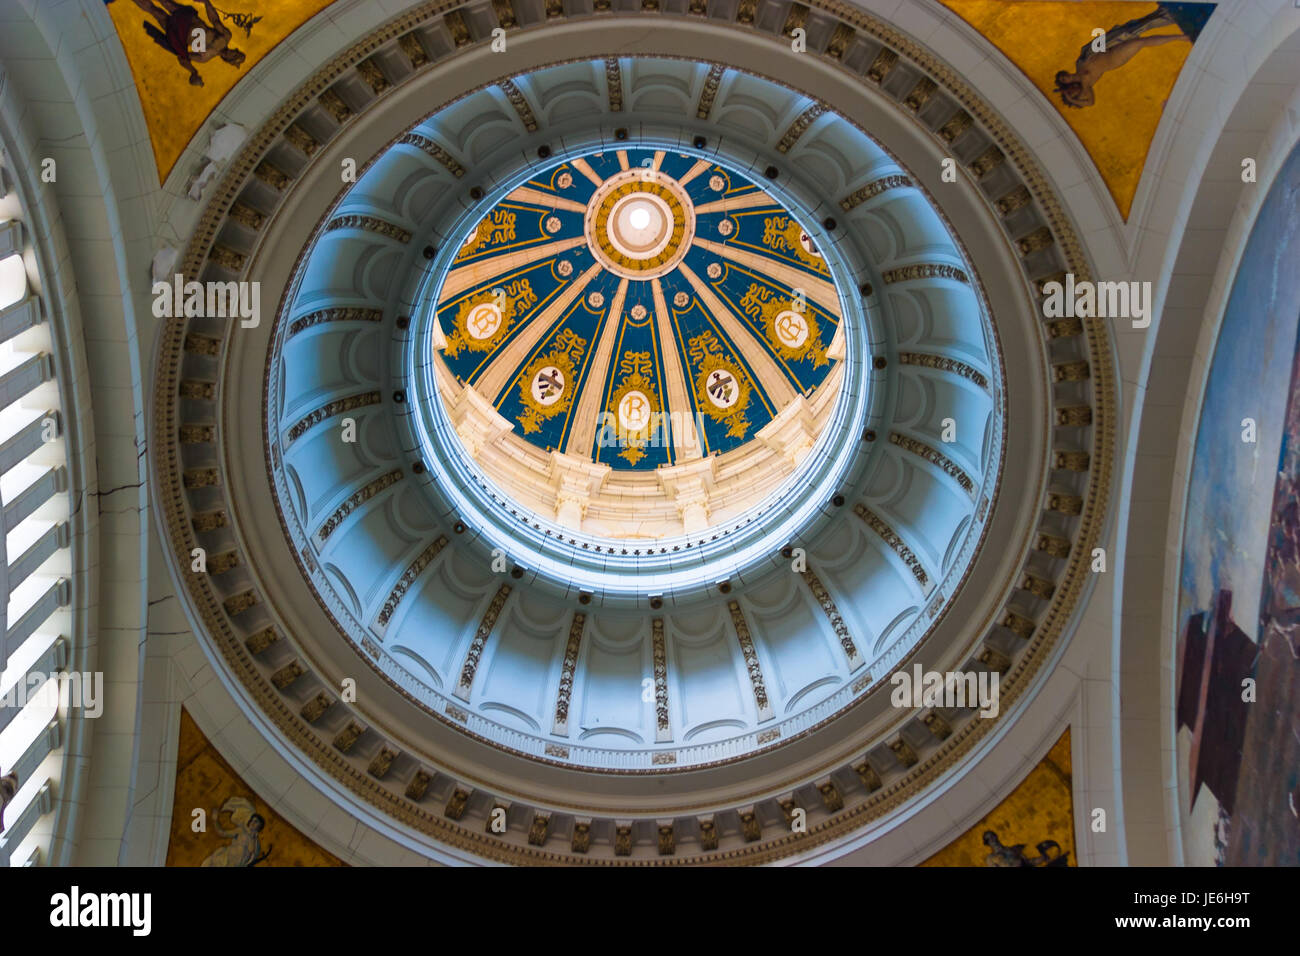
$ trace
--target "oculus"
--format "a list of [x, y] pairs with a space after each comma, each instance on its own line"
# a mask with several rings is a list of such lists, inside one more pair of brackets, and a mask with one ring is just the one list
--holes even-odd
[[689, 249], [695, 228], [695, 214], [689, 195], [675, 179], [651, 167], [620, 172], [601, 184], [589, 202], [584, 218], [585, 238], [595, 258], [616, 275], [639, 280], [655, 278], [674, 269]]

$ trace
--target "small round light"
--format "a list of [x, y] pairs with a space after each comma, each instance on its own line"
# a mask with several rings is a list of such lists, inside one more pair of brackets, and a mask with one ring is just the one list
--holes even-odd
[[651, 216], [649, 211], [641, 206], [632, 210], [629, 215], [629, 222], [633, 229], [640, 230], [644, 229], [649, 225]]

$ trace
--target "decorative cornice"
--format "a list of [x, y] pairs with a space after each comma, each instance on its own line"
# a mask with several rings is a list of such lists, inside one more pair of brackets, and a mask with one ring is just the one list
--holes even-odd
[[974, 126], [974, 121], [970, 114], [964, 110], [959, 109], [938, 131], [939, 136], [945, 143], [952, 144]]
[[846, 23], [837, 23], [825, 51], [827, 56], [838, 61], [842, 61], [849, 47], [856, 37], [856, 33], [851, 26]]
[[285, 131], [285, 138], [302, 152], [305, 156], [310, 157], [319, 149], [320, 143], [305, 129], [296, 122], [288, 126]]
[[887, 47], [879, 51], [867, 71], [867, 78], [878, 84], [882, 83], [892, 70], [898, 59], [898, 54]]
[[794, 2], [790, 6], [787, 16], [781, 31], [784, 36], [792, 36], [794, 30], [804, 28], [806, 24], [809, 12], [809, 8], [802, 3]]
[[237, 202], [232, 205], [229, 215], [232, 219], [249, 229], [255, 232], [260, 230], [265, 220], [264, 214], [243, 202]]
[[390, 82], [378, 63], [373, 58], [365, 60], [358, 64], [357, 70], [360, 77], [377, 97], [392, 86]]
[[276, 191], [283, 191], [291, 181], [291, 177], [268, 160], [264, 160], [253, 169], [253, 174], [264, 183]]
[[928, 77], [921, 77], [916, 83], [905, 99], [904, 104], [914, 112], [919, 112], [930, 100], [937, 88], [937, 84]]
[[458, 49], [471, 43], [472, 39], [463, 12], [463, 8], [448, 10], [443, 19], [446, 27], [453, 40], [454, 46]]
[[413, 31], [399, 38], [399, 47], [407, 59], [413, 70], [417, 70], [431, 61], [417, 33]]
[[352, 110], [337, 92], [331, 89], [321, 93], [319, 100], [321, 105], [334, 119], [338, 124], [343, 124], [354, 115]]
[[503, 29], [509, 30], [518, 26], [518, 22], [512, 5], [511, 0], [492, 0], [492, 6], [499, 26]]

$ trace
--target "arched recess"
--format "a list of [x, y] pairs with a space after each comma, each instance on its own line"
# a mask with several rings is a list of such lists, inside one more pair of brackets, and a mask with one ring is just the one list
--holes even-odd
[[[1168, 279], [1156, 291], [1158, 314], [1127, 389], [1136, 394], [1121, 500], [1111, 661], [1117, 696], [1114, 715], [1116, 804], [1120, 833], [1118, 862], [1139, 865], [1182, 864], [1174, 703], [1176, 674], [1177, 602], [1189, 458], [1195, 440], [1205, 380], [1234, 276], [1251, 227], [1278, 168], [1300, 137], [1296, 116], [1300, 84], [1300, 11], [1282, 3], [1248, 9], [1229, 35], [1246, 59], [1237, 80], [1204, 75], [1184, 109], [1203, 116], [1210, 129], [1182, 128], [1176, 142], [1196, 147], [1177, 163], [1186, 169], [1164, 170], [1150, 188], [1174, 191], [1176, 202], [1170, 221], [1158, 223], [1164, 233], [1182, 236], [1177, 245], [1156, 237], [1137, 250], [1138, 277], [1158, 276], [1170, 257]], [[1256, 159], [1257, 182], [1242, 183], [1242, 159]], [[1216, 52], [1227, 55], [1233, 43], [1224, 42]]]

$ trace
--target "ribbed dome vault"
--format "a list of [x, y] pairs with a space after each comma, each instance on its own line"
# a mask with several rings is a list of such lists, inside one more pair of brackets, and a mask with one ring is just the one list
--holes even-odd
[[[672, 28], [647, 32], [641, 15], [571, 14], [512, 33], [509, 59], [492, 54], [482, 24], [427, 11], [387, 26], [299, 90], [232, 165], [183, 261], [187, 277], [254, 280], [282, 293], [273, 317], [250, 329], [199, 316], [170, 320], [161, 350], [156, 426], [163, 519], [174, 554], [206, 549], [210, 574], [177, 573], [194, 615], [275, 739], [435, 854], [598, 862], [772, 858], [799, 851], [785, 821], [793, 805], [809, 809], [808, 847], [898, 810], [998, 725], [962, 708], [894, 708], [886, 681], [899, 666], [1001, 671], [1009, 707], [1066, 624], [1087, 573], [1080, 557], [1099, 528], [1087, 449], [1105, 451], [1090, 410], [1105, 334], [1091, 325], [1042, 327], [1030, 283], [1079, 264], [1071, 246], [1014, 241], [1061, 227], [1049, 186], [1027, 165], [1012, 133], [932, 60], [873, 25], [819, 22], [819, 54], [774, 57], [769, 27], [664, 13]], [[953, 154], [963, 167], [957, 183], [939, 181], [940, 156]], [[497, 806], [511, 817], [503, 835], [484, 822]], [[1002, 194], [1028, 197], [1002, 214], [991, 203]], [[711, 59], [725, 38], [728, 64]]]
[[[774, 198], [739, 172], [709, 158], [663, 149], [601, 149], [537, 171], [488, 211], [458, 250], [438, 291], [436, 355], [441, 394], [466, 446], [495, 481], [536, 510], [554, 509], [563, 524], [615, 538], [653, 539], [706, 529], [748, 509], [804, 459], [830, 416], [842, 377], [838, 293], [809, 230]], [[553, 454], [595, 486], [586, 495], [563, 500], [548, 480]], [[718, 488], [718, 474], [736, 476]]]
[[[463, 190], [437, 152], [483, 167], [493, 115], [512, 123], [487, 89], [424, 121], [383, 152], [339, 202], [302, 261], [273, 346], [268, 428], [286, 526], [319, 598], [366, 658], [434, 715], [463, 714], [466, 729], [516, 750], [598, 768], [675, 767], [735, 757], [800, 733], [859, 698], [923, 637], [974, 556], [999, 459], [996, 349], [967, 265], [942, 221], [886, 154], [844, 118], [824, 111], [803, 135], [789, 175], [771, 166], [762, 189], [745, 172], [759, 162], [736, 141], [709, 146], [650, 109], [636, 133], [621, 128], [614, 144], [570, 120], [561, 155], [523, 161], [509, 149], [494, 189], [448, 217], [447, 200]], [[736, 74], [712, 107], [736, 129], [809, 109], [804, 96], [752, 75]], [[545, 69], [511, 81], [554, 114], [605, 71], [601, 61]], [[627, 73], [691, 88], [707, 80], [709, 64], [628, 62]], [[837, 196], [883, 181], [898, 184], [850, 210], [842, 226], [817, 207], [829, 176]], [[393, 366], [375, 362], [391, 314], [398, 313]], [[898, 290], [886, 307], [874, 292], [887, 273]], [[459, 116], [477, 116], [471, 140], [458, 131]], [[944, 442], [945, 420], [963, 423], [956, 440]], [[341, 434], [343, 415], [355, 421], [357, 441]], [[891, 374], [887, 353], [908, 356]]]

